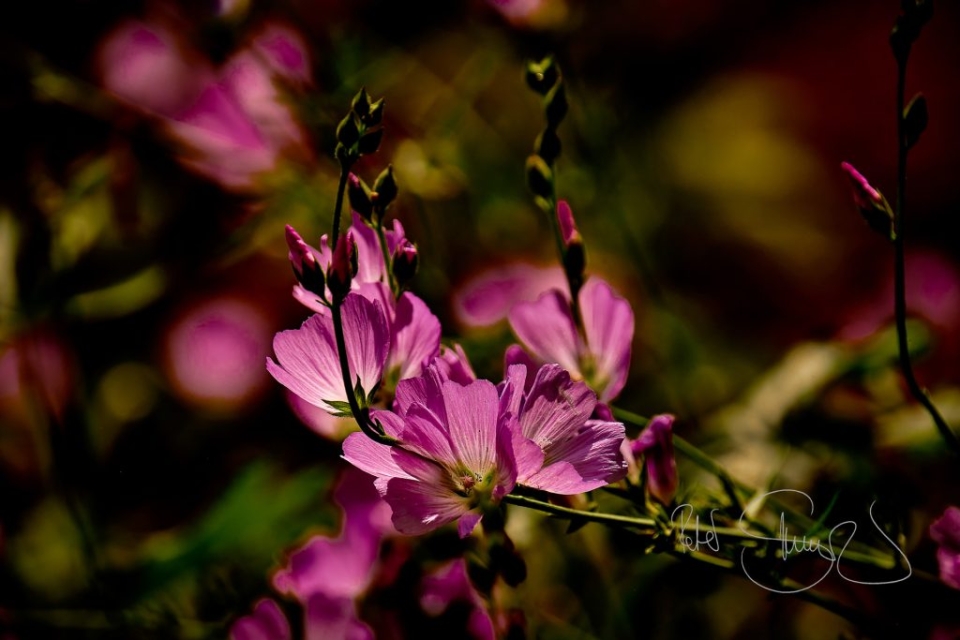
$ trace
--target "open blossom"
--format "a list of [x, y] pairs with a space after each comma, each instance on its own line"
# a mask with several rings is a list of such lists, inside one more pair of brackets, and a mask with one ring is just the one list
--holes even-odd
[[[275, 336], [273, 345], [277, 361], [267, 357], [267, 369], [275, 379], [301, 398], [313, 405], [335, 414], [341, 411], [330, 402], [347, 402], [335, 337], [332, 316], [316, 314], [306, 320], [299, 329], [283, 331]], [[382, 305], [355, 294], [347, 295], [342, 307], [342, 314], [347, 355], [351, 375], [359, 380], [364, 392], [369, 394], [381, 381], [390, 345], [390, 335]]]
[[938, 543], [937, 558], [940, 571], [940, 577], [943, 582], [954, 589], [960, 589], [960, 508], [951, 505], [945, 511], [943, 515], [931, 525], [930, 532], [931, 538]]
[[401, 441], [403, 445], [390, 447], [376, 443], [360, 433], [351, 434], [343, 443], [344, 458], [362, 470], [377, 477], [376, 486], [393, 510], [393, 524], [400, 533], [420, 535], [456, 520], [461, 537], [469, 535], [482, 518], [484, 510], [499, 502], [515, 485], [517, 472], [512, 443], [514, 416], [499, 416], [497, 390], [489, 381], [477, 380], [465, 385], [444, 379], [432, 367], [425, 376], [399, 382], [394, 406], [398, 413], [376, 411], [375, 418], [381, 421], [387, 433]]
[[394, 511], [393, 523], [401, 533], [417, 535], [458, 519], [460, 535], [467, 536], [481, 518], [485, 507], [497, 503], [518, 482], [552, 493], [569, 495], [588, 491], [620, 479], [627, 471], [619, 448], [624, 436], [623, 424], [589, 419], [597, 403], [596, 395], [582, 382], [572, 381], [568, 372], [556, 365], [543, 365], [525, 392], [527, 369], [521, 365], [513, 365], [499, 391], [489, 381], [475, 380], [462, 384], [446, 378], [443, 367], [436, 364], [427, 368], [422, 376], [399, 382], [393, 412], [375, 412], [389, 434], [402, 443], [393, 447], [378, 444], [361, 434], [351, 434], [344, 443], [344, 458], [361, 469], [378, 477], [377, 487]]
[[[571, 495], [593, 490], [622, 478], [626, 472], [626, 465], [620, 451], [625, 433], [623, 423], [589, 419], [597, 404], [597, 397], [585, 383], [571, 380], [570, 374], [557, 364], [543, 365], [533, 376], [523, 365], [511, 365], [501, 391], [501, 411], [518, 416], [519, 437], [514, 444], [517, 454], [519, 483], [556, 494]], [[525, 393], [528, 374], [534, 379]]]
[[584, 336], [578, 332], [566, 295], [557, 289], [546, 292], [535, 301], [517, 303], [509, 312], [509, 322], [514, 332], [529, 352], [528, 357], [516, 346], [507, 350], [507, 364], [541, 362], [558, 363], [575, 377], [584, 380], [599, 396], [600, 402], [607, 403], [616, 397], [625, 385], [629, 368], [634, 325], [634, 315], [629, 303], [617, 294], [609, 284], [601, 279], [595, 277], [588, 280], [580, 292], [579, 299]]

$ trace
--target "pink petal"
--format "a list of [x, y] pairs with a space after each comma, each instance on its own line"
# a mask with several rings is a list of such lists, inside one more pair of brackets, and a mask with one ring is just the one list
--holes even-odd
[[334, 597], [321, 593], [317, 593], [312, 596], [306, 604], [305, 621], [305, 638], [312, 639], [363, 640], [373, 640], [374, 636], [371, 629], [358, 618], [354, 601], [348, 598]]
[[571, 314], [568, 300], [557, 290], [552, 290], [542, 295], [534, 302], [519, 303], [512, 308], [508, 317], [513, 331], [535, 357], [547, 362], [554, 362], [571, 372], [579, 372], [579, 339]]
[[497, 427], [496, 445], [497, 483], [493, 492], [492, 497], [496, 502], [513, 490], [517, 481], [519, 472], [518, 453], [515, 444], [519, 435], [519, 427], [515, 417], [509, 413], [500, 417]]
[[257, 51], [276, 74], [287, 79], [300, 82], [309, 81], [311, 73], [309, 57], [305, 43], [299, 34], [281, 25], [270, 25], [253, 41], [253, 47]]
[[464, 386], [448, 381], [443, 384], [443, 392], [449, 436], [457, 460], [463, 463], [471, 470], [477, 473], [484, 473], [493, 466], [494, 461], [498, 416], [498, 397], [496, 389], [490, 381], [478, 380]]
[[393, 524], [399, 532], [408, 535], [420, 535], [436, 529], [455, 520], [468, 511], [467, 503], [446, 487], [410, 480], [395, 478], [388, 480], [385, 497], [393, 510]]
[[278, 362], [267, 358], [267, 370], [278, 382], [312, 405], [331, 411], [325, 400], [345, 401], [346, 397], [333, 336], [332, 319], [314, 314], [304, 322], [299, 329], [280, 332], [274, 337], [273, 346]]
[[459, 320], [467, 326], [487, 326], [506, 318], [509, 311], [518, 302], [535, 300], [540, 294], [551, 289], [565, 286], [565, 277], [560, 267], [539, 268], [533, 265], [520, 263], [508, 265], [484, 272], [473, 278], [460, 288], [454, 299], [454, 308]]
[[369, 474], [379, 477], [412, 479], [413, 477], [401, 468], [394, 459], [391, 453], [391, 447], [375, 442], [363, 433], [351, 433], [343, 443], [343, 458], [359, 469]]
[[530, 391], [525, 398], [519, 419], [523, 435], [532, 440], [542, 447], [548, 462], [556, 458], [552, 452], [552, 447], [573, 436], [592, 414], [596, 403], [596, 396], [585, 383], [572, 381], [568, 372], [557, 365], [549, 364], [540, 368]]
[[437, 367], [431, 366], [425, 369], [419, 377], [400, 380], [395, 393], [394, 408], [401, 416], [406, 414], [412, 405], [418, 404], [432, 411], [438, 418], [442, 418], [446, 414], [442, 393], [442, 385], [445, 379]]
[[475, 511], [469, 511], [460, 517], [458, 524], [458, 533], [461, 538], [465, 538], [470, 535], [482, 518], [482, 514]]
[[[431, 411], [421, 405], [412, 405], [404, 417], [404, 427], [398, 436], [403, 443], [403, 448], [412, 452], [422, 459], [434, 460], [442, 464], [454, 465], [457, 459], [457, 455], [451, 442], [451, 436], [447, 426]], [[408, 453], [398, 448], [394, 453], [395, 460], [402, 453]]]
[[238, 619], [231, 628], [230, 636], [232, 640], [289, 640], [292, 636], [289, 624], [279, 606], [271, 599], [261, 599], [255, 606], [252, 614]]
[[351, 374], [354, 380], [359, 377], [364, 390], [368, 393], [380, 382], [390, 345], [389, 332], [384, 315], [384, 311], [379, 303], [369, 301], [359, 295], [348, 295], [342, 307], [344, 334]]
[[400, 367], [400, 379], [409, 378], [420, 375], [423, 367], [439, 354], [441, 328], [440, 322], [421, 299], [410, 293], [404, 293], [397, 302], [391, 353], [388, 368]]
[[445, 379], [451, 380], [460, 384], [465, 385], [477, 379], [467, 356], [462, 347], [458, 344], [454, 344], [451, 348], [441, 344], [440, 355], [435, 359], [434, 363]]
[[551, 458], [546, 461], [542, 470], [526, 481], [530, 486], [554, 493], [566, 495], [595, 489], [620, 479], [626, 474], [627, 467], [620, 450], [624, 437], [623, 424], [614, 422], [589, 421], [573, 437], [551, 448]]
[[[509, 371], [510, 367], [517, 365], [523, 365], [528, 373], [537, 371], [542, 362], [538, 362], [527, 353], [520, 345], [512, 344], [505, 351], [504, 362], [505, 370]], [[526, 374], [524, 382], [524, 391], [527, 392], [532, 388], [535, 376]]]
[[509, 413], [515, 416], [519, 415], [524, 393], [524, 389], [528, 371], [527, 367], [521, 364], [507, 366], [507, 376], [499, 387], [500, 396], [499, 411], [501, 415]]
[[595, 359], [597, 385], [602, 388], [596, 389], [601, 402], [608, 402], [619, 394], [626, 382], [630, 364], [631, 348], [634, 331], [634, 315], [629, 303], [614, 292], [608, 283], [598, 278], [592, 278], [584, 285], [579, 297], [585, 332], [589, 350]]

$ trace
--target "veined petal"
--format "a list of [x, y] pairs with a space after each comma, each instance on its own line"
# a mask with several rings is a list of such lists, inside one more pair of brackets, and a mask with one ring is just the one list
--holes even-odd
[[313, 315], [304, 322], [299, 329], [279, 332], [274, 338], [273, 345], [278, 362], [267, 358], [267, 370], [278, 382], [303, 399], [313, 405], [329, 411], [332, 409], [323, 401], [328, 400], [347, 401], [340, 370], [339, 360], [333, 336], [332, 320], [329, 316]]
[[557, 290], [552, 290], [543, 294], [535, 302], [524, 302], [516, 304], [509, 313], [509, 322], [515, 334], [536, 357], [548, 362], [554, 362], [571, 372], [579, 372], [579, 338], [571, 314], [569, 301]]
[[571, 381], [569, 373], [558, 365], [548, 364], [540, 368], [530, 391], [525, 397], [520, 414], [520, 424], [523, 435], [537, 443], [543, 449], [547, 460], [556, 459], [551, 449], [558, 444], [572, 437], [591, 415], [596, 405], [596, 396], [585, 383]]
[[456, 464], [457, 454], [448, 429], [433, 412], [419, 404], [415, 404], [410, 407], [404, 418], [404, 428], [398, 435], [402, 443], [402, 447], [429, 460], [433, 460], [452, 467]]
[[629, 303], [615, 292], [609, 284], [602, 279], [594, 277], [588, 280], [581, 291], [579, 298], [588, 348], [594, 359], [596, 369], [595, 374], [597, 379], [603, 382], [602, 389], [596, 389], [602, 402], [607, 402], [613, 398], [622, 390], [627, 378], [630, 362], [631, 348], [635, 324], [634, 315]]
[[399, 380], [397, 387], [394, 402], [394, 409], [401, 416], [405, 415], [413, 405], [418, 404], [430, 410], [441, 420], [446, 414], [442, 393], [442, 385], [445, 379], [439, 369], [434, 366], [429, 366], [423, 371], [421, 376]]
[[377, 302], [372, 302], [359, 295], [349, 294], [343, 303], [342, 312], [344, 335], [351, 375], [354, 379], [359, 378], [364, 390], [368, 393], [380, 382], [390, 345], [390, 336], [382, 306]]
[[386, 282], [385, 269], [382, 251], [375, 230], [367, 225], [358, 214], [354, 211], [351, 226], [357, 244], [358, 254], [358, 268], [356, 279], [363, 283], [376, 282]]
[[527, 375], [528, 370], [526, 366], [521, 364], [507, 366], [507, 374], [504, 380], [498, 387], [500, 395], [499, 411], [501, 415], [509, 413], [515, 416], [519, 414], [522, 402]]
[[[509, 371], [510, 367], [517, 365], [524, 365], [528, 374], [532, 372], [537, 371], [542, 362], [538, 362], [526, 351], [519, 344], [511, 344], [505, 351], [504, 362], [505, 370]], [[526, 374], [523, 387], [525, 392], [529, 392], [532, 387], [535, 376]]]
[[482, 514], [476, 511], [468, 511], [459, 518], [458, 527], [458, 533], [461, 538], [465, 538], [470, 535], [482, 518]]
[[[591, 490], [619, 480], [626, 474], [627, 468], [620, 449], [624, 436], [624, 428], [621, 423], [590, 420], [571, 438], [556, 445], [552, 450], [541, 471], [529, 478], [526, 483], [542, 490], [565, 495]], [[580, 483], [571, 475], [571, 469], [580, 477]]]
[[398, 478], [393, 478], [388, 481], [384, 497], [393, 510], [392, 521], [398, 532], [408, 535], [421, 535], [454, 521], [469, 510], [466, 501], [454, 493], [446, 486]]
[[[497, 461], [497, 482], [491, 497], [497, 502], [507, 494], [512, 491], [518, 480], [520, 468], [520, 452], [517, 448], [518, 438], [522, 439], [516, 418], [511, 414], [500, 415], [497, 428]], [[538, 453], [540, 448], [533, 446], [538, 451], [525, 450], [528, 454], [532, 453], [534, 457], [538, 456], [542, 463], [542, 453]], [[524, 461], [533, 464], [540, 464], [534, 461]]]
[[379, 477], [414, 479], [413, 477], [401, 468], [391, 455], [391, 447], [375, 442], [364, 434], [355, 432], [349, 435], [343, 443], [343, 458], [359, 469], [369, 474]]
[[423, 368], [435, 357], [439, 355], [441, 327], [440, 322], [421, 299], [410, 293], [404, 293], [397, 302], [392, 334], [393, 338], [388, 368], [400, 367], [400, 379], [410, 378], [420, 375]]
[[493, 466], [494, 462], [498, 419], [498, 398], [496, 389], [491, 382], [484, 380], [477, 380], [465, 386], [449, 381], [443, 383], [443, 393], [450, 439], [457, 460], [476, 473], [484, 473]]
[[451, 380], [459, 383], [465, 385], [477, 379], [468, 358], [460, 344], [453, 344], [451, 348], [441, 344], [439, 356], [434, 360], [434, 364], [445, 379]]

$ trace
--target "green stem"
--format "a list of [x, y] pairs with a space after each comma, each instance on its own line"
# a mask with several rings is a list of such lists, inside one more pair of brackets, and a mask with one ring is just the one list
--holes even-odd
[[339, 237], [341, 217], [341, 212], [350, 168], [350, 164], [346, 162], [342, 162], [333, 219], [330, 251], [336, 248]]
[[653, 519], [585, 511], [556, 505], [529, 497], [512, 494], [508, 494], [503, 498], [503, 502], [536, 510], [556, 516], [572, 520], [585, 520], [620, 527], [642, 530], [643, 534], [653, 535], [660, 529]]
[[399, 288], [391, 268], [391, 258], [389, 252], [385, 233], [383, 228], [382, 217], [382, 212], [377, 218], [377, 222], [374, 227], [377, 233], [379, 243], [381, 247], [385, 271], [391, 291], [396, 298], [399, 294]]
[[895, 298], [894, 303], [898, 341], [900, 366], [910, 393], [925, 409], [931, 417], [941, 435], [954, 454], [960, 454], [960, 440], [946, 422], [930, 398], [927, 392], [919, 383], [914, 373], [908, 345], [905, 273], [905, 253], [903, 231], [903, 220], [906, 207], [906, 180], [908, 149], [905, 134], [904, 104], [905, 97], [906, 60], [898, 61], [897, 98], [897, 133], [898, 155], [897, 193], [894, 215], [894, 256]]

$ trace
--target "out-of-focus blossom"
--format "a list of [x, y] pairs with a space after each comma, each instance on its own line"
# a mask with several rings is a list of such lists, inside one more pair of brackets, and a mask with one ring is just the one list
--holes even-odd
[[[576, 378], [584, 380], [599, 396], [601, 402], [606, 403], [616, 397], [625, 385], [629, 368], [634, 325], [634, 315], [629, 303], [617, 294], [608, 283], [595, 277], [587, 281], [580, 293], [579, 300], [584, 332], [583, 338], [578, 331], [572, 315], [568, 298], [559, 290], [548, 291], [533, 302], [522, 302], [515, 305], [509, 313], [510, 326], [535, 360], [560, 364]], [[507, 353], [507, 365], [517, 362], [519, 355], [515, 349]], [[519, 362], [526, 365], [529, 361], [524, 358]]]
[[943, 515], [931, 525], [930, 532], [931, 538], [938, 543], [937, 558], [940, 571], [940, 577], [943, 582], [954, 589], [960, 589], [960, 508], [951, 505], [945, 511]]
[[368, 588], [377, 564], [379, 548], [382, 538], [393, 531], [390, 521], [389, 509], [373, 486], [373, 477], [348, 466], [343, 474], [335, 492], [335, 500], [343, 509], [343, 525], [340, 534], [334, 538], [318, 535], [291, 554], [288, 565], [273, 576], [273, 585], [279, 592], [293, 596], [305, 606], [307, 638], [372, 638], [372, 632], [357, 616], [356, 601]]
[[292, 636], [289, 623], [278, 605], [272, 599], [263, 599], [257, 602], [252, 613], [236, 620], [230, 630], [230, 640], [291, 640]]
[[168, 375], [177, 394], [190, 402], [214, 408], [230, 408], [245, 404], [258, 396], [268, 381], [260, 366], [269, 349], [270, 331], [269, 323], [261, 311], [249, 303], [237, 298], [223, 297], [207, 301], [187, 311], [172, 324], [165, 338], [165, 358]]
[[[335, 414], [341, 410], [328, 402], [347, 402], [331, 315], [315, 314], [306, 320], [299, 329], [280, 332], [274, 338], [273, 344], [277, 362], [267, 357], [267, 369], [276, 380], [303, 399], [313, 405]], [[342, 315], [347, 357], [351, 374], [360, 384], [365, 394], [370, 394], [381, 381], [390, 345], [390, 336], [382, 306], [379, 302], [371, 301], [359, 295], [352, 294], [347, 296], [342, 306]]]
[[517, 474], [512, 442], [516, 417], [499, 415], [497, 390], [490, 381], [476, 380], [464, 386], [445, 379], [431, 366], [422, 377], [402, 381], [398, 384], [394, 407], [397, 413], [382, 411], [375, 414], [390, 435], [400, 440], [403, 445], [392, 447], [379, 444], [362, 434], [352, 433], [343, 443], [344, 458], [359, 468], [377, 477], [376, 486], [393, 510], [393, 525], [403, 534], [420, 535], [457, 520], [461, 538], [469, 535], [488, 509], [513, 489]]
[[496, 637], [493, 623], [483, 600], [471, 583], [467, 573], [466, 562], [462, 559], [456, 559], [424, 577], [421, 584], [420, 605], [428, 615], [435, 617], [443, 615], [454, 603], [466, 604], [469, 608], [466, 632], [471, 640], [492, 640]]
[[460, 287], [454, 298], [453, 304], [455, 312], [460, 322], [469, 327], [481, 327], [493, 324], [506, 318], [511, 308], [519, 302], [533, 300], [550, 289], [566, 289], [566, 279], [562, 268], [558, 266], [540, 267], [525, 263], [516, 263], [482, 272]]
[[182, 43], [170, 30], [158, 24], [128, 21], [109, 34], [102, 44], [99, 60], [103, 86], [123, 101], [160, 120], [167, 132], [187, 148], [180, 159], [183, 163], [228, 188], [247, 189], [253, 186], [258, 175], [274, 168], [281, 153], [292, 148], [305, 153], [303, 134], [288, 108], [281, 100], [274, 83], [275, 77], [302, 78], [309, 70], [300, 38], [280, 26], [271, 26], [255, 40], [252, 47], [241, 50], [218, 69]]
[[70, 354], [65, 344], [53, 334], [43, 329], [13, 337], [6, 345], [0, 347], [0, 415], [8, 415], [26, 423], [30, 422], [32, 404], [37, 402], [37, 407], [59, 420], [70, 398], [74, 385], [74, 368]]
[[538, 370], [528, 391], [524, 391], [528, 371], [524, 365], [511, 365], [501, 391], [501, 412], [518, 416], [519, 434], [514, 443], [518, 469], [518, 482], [548, 492], [565, 495], [583, 493], [622, 479], [627, 469], [620, 449], [625, 433], [623, 423], [590, 419], [597, 404], [597, 395], [584, 383], [571, 380], [570, 374], [558, 365], [548, 364]]
[[671, 415], [664, 414], [653, 417], [642, 433], [628, 445], [630, 459], [635, 460], [642, 456], [646, 471], [647, 485], [650, 495], [664, 505], [669, 505], [676, 494], [678, 486], [678, 476], [672, 438], [672, 429], [675, 418]]

